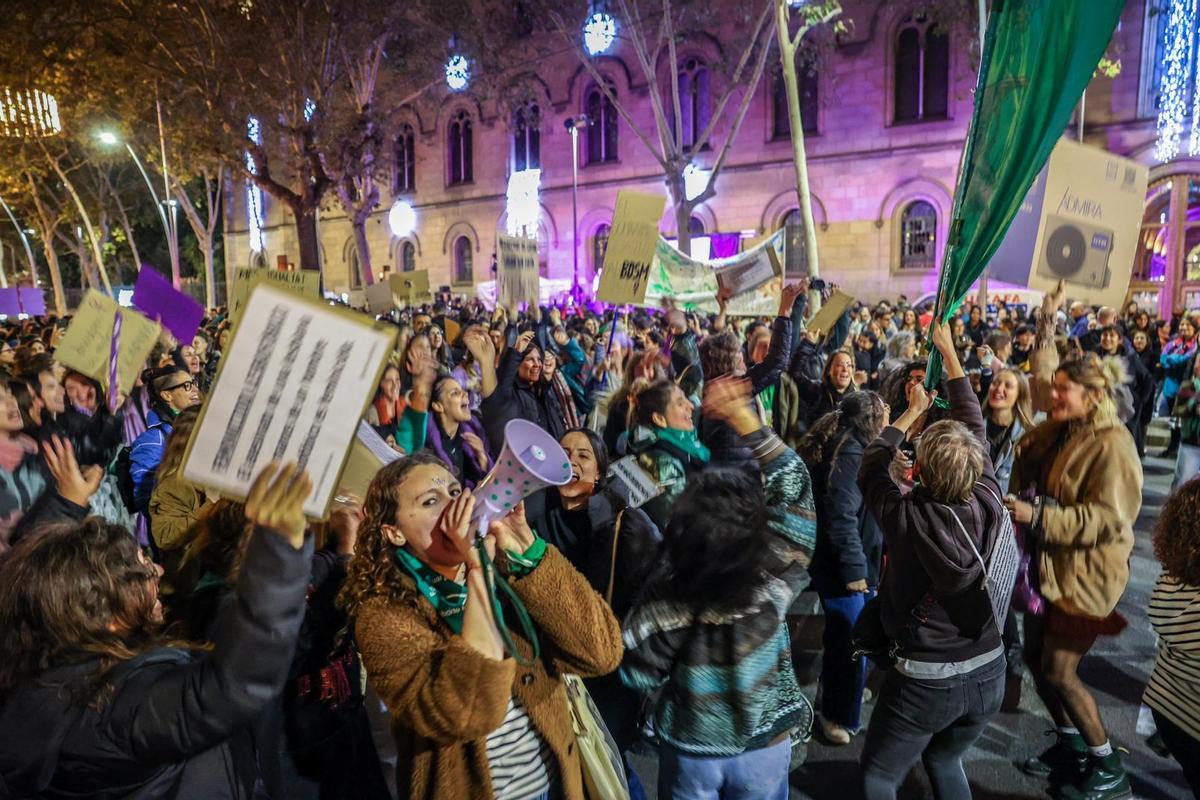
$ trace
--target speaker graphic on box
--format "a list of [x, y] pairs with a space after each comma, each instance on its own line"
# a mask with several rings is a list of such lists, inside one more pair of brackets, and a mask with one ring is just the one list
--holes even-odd
[[545, 487], [563, 485], [571, 481], [571, 468], [566, 453], [552, 435], [537, 425], [522, 419], [513, 419], [505, 427], [505, 444], [491, 471], [473, 492], [476, 502], [472, 519], [479, 536], [483, 536], [491, 522], [506, 515], [524, 498]]
[[1055, 215], [1048, 215], [1045, 220], [1044, 243], [1035, 271], [1038, 276], [1054, 280], [1064, 279], [1073, 284], [1081, 284], [1099, 290], [1108, 288], [1111, 278], [1109, 261], [1113, 246], [1113, 232], [1076, 219]]

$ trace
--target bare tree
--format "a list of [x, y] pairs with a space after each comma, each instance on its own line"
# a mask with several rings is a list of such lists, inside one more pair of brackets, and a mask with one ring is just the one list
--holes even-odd
[[[650, 99], [654, 117], [654, 130], [643, 130], [615, 92], [595, 62], [579, 45], [578, 22], [552, 6], [546, 11], [558, 33], [577, 56], [599, 88], [629, 128], [660, 165], [674, 209], [679, 249], [690, 254], [689, 223], [693, 210], [716, 194], [716, 181], [730, 153], [764, 71], [768, 55], [775, 0], [749, 3], [747, 13], [740, 8], [709, 9], [701, 3], [673, 3], [669, 0], [647, 0], [643, 7], [638, 0], [616, 0], [614, 12], [632, 50]], [[685, 141], [684, 120], [680, 81], [679, 43], [720, 16], [744, 14], [750, 29], [739, 57], [724, 76], [711, 114], [701, 131], [692, 131], [691, 141]], [[700, 152], [711, 146], [719, 124], [727, 125], [702, 188], [689, 194], [684, 174]], [[725, 111], [737, 100], [731, 118]]]
[[204, 266], [206, 307], [213, 308], [217, 304], [215, 286], [215, 256], [214, 252], [216, 229], [221, 219], [221, 202], [225, 171], [219, 167], [203, 167], [196, 179], [190, 182], [200, 193], [199, 205], [195, 202], [181, 178], [175, 177], [172, 183], [173, 194], [193, 231], [201, 250]]

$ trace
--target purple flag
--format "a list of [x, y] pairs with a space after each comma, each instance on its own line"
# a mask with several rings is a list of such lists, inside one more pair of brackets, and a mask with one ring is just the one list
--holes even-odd
[[17, 287], [10, 287], [8, 288], [0, 288], [0, 314], [15, 317], [20, 313], [20, 307]]
[[37, 287], [23, 287], [18, 288], [19, 296], [19, 301], [22, 313], [32, 316], [42, 316], [46, 314], [46, 308], [43, 290]]
[[204, 315], [204, 308], [199, 302], [174, 288], [170, 281], [149, 265], [143, 264], [136, 280], [132, 301], [133, 306], [149, 318], [158, 321], [182, 344], [190, 345]]

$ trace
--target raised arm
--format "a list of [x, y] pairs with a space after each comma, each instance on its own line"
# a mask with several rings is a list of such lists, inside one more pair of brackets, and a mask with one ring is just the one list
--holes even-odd
[[757, 395], [778, 381], [779, 376], [786, 370], [790, 359], [792, 338], [790, 313], [795, 301], [804, 291], [801, 283], [785, 286], [782, 292], [778, 315], [773, 323], [771, 343], [766, 357], [761, 363], [751, 366], [746, 373], [751, 382], [753, 395]]
[[495, 391], [497, 384], [496, 357], [495, 347], [486, 330], [481, 326], [473, 326], [464, 333], [463, 340], [468, 351], [479, 366], [481, 371], [481, 393], [483, 397], [488, 397]]
[[229, 736], [233, 730], [252, 721], [264, 705], [282, 690], [303, 615], [312, 559], [312, 539], [305, 536], [303, 502], [311, 490], [311, 480], [291, 464], [278, 470], [271, 464], [255, 480], [246, 503], [246, 519], [255, 526], [236, 591], [237, 599], [224, 610], [211, 654], [199, 656], [186, 663], [174, 661], [146, 666], [132, 676], [131, 681], [111, 704], [112, 729], [134, 756], [148, 764], [176, 761], [208, 749]]
[[942, 356], [947, 382], [947, 389], [950, 405], [951, 417], [965, 426], [986, 446], [986, 430], [978, 398], [972, 388], [959, 359], [948, 323], [936, 323], [931, 326], [931, 340]]
[[1055, 341], [1055, 321], [1057, 313], [1065, 301], [1065, 281], [1060, 281], [1055, 290], [1045, 295], [1039, 320], [1037, 324], [1035, 345], [1029, 359], [1030, 370], [1029, 377], [1031, 396], [1035, 411], [1048, 411], [1050, 407], [1050, 388], [1059, 364], [1058, 350]]

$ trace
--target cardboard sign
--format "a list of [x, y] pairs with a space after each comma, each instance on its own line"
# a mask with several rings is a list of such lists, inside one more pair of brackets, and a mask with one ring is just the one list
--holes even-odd
[[356, 436], [351, 448], [350, 454], [339, 484], [339, 493], [355, 496], [360, 499], [364, 497], [371, 481], [381, 468], [404, 456], [387, 444], [371, 426], [364, 421], [360, 421]]
[[631, 455], [620, 459], [611, 464], [607, 474], [611, 481], [610, 486], [627, 500], [628, 506], [636, 508], [663, 493], [664, 489], [638, 464], [636, 456]]
[[988, 267], [990, 276], [1006, 283], [1051, 292], [1061, 278], [1066, 280], [1068, 298], [1092, 304], [1119, 307], [1125, 299], [1135, 256], [1148, 181], [1148, 168], [1134, 161], [1065, 138], [1056, 145], [1043, 171], [1039, 174]]
[[360, 314], [303, 297], [282, 287], [261, 283], [251, 292], [229, 350], [222, 358], [216, 381], [198, 420], [184, 459], [184, 479], [203, 487], [210, 487], [225, 497], [244, 499], [253, 479], [269, 461], [294, 462], [308, 470], [314, 488], [303, 505], [306, 516], [324, 519], [337, 488], [361, 419], [376, 388], [393, 344], [394, 331]]
[[605, 256], [597, 297], [601, 301], [620, 305], [644, 303], [657, 243], [659, 224], [666, 202], [664, 196], [623, 190], [619, 192]]
[[535, 305], [539, 302], [540, 289], [539, 259], [536, 239], [524, 237], [514, 237], [501, 234], [498, 238], [497, 283], [497, 298], [499, 303], [505, 307], [518, 303]]
[[813, 317], [806, 322], [806, 330], [813, 331], [818, 331], [823, 335], [827, 335], [836, 325], [855, 298], [839, 290], [834, 292]]
[[190, 344], [204, 316], [204, 308], [198, 301], [173, 287], [172, 283], [151, 266], [142, 265], [135, 283], [132, 301], [133, 306], [149, 318], [158, 322], [164, 327], [182, 344]]
[[394, 273], [389, 275], [387, 281], [378, 282], [366, 288], [366, 301], [371, 312], [378, 315], [385, 314], [394, 308], [412, 305], [425, 299], [430, 294], [428, 270], [417, 270], [410, 272]]
[[42, 316], [46, 314], [45, 296], [42, 289], [35, 287], [19, 287], [18, 289], [21, 312], [30, 316]]
[[114, 320], [117, 313], [123, 315], [118, 354], [118, 389], [127, 393], [132, 390], [141, 371], [162, 330], [158, 324], [132, 309], [122, 308], [111, 298], [95, 290], [89, 290], [75, 313], [55, 353], [55, 359], [70, 368], [99, 381], [107, 392], [108, 386], [109, 360]]
[[320, 273], [312, 270], [301, 270], [287, 271], [275, 269], [263, 269], [237, 268], [235, 275], [234, 288], [229, 304], [230, 319], [237, 319], [253, 288], [263, 281], [291, 291], [299, 295], [316, 299], [320, 298]]

